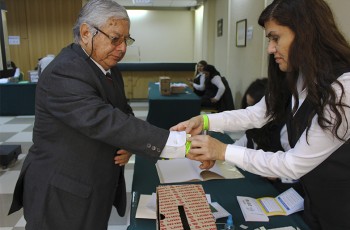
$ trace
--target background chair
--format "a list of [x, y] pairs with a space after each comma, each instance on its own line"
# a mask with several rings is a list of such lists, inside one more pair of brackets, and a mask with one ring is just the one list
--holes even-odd
[[218, 107], [218, 112], [220, 112], [228, 110], [234, 110], [235, 108], [233, 99], [232, 92], [228, 83], [228, 82], [225, 77], [222, 76], [222, 81], [225, 86], [225, 91], [219, 102]]

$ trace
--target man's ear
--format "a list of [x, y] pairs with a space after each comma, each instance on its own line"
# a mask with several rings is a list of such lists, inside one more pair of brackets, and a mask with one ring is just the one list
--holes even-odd
[[82, 42], [86, 45], [88, 44], [91, 39], [93, 35], [91, 34], [89, 26], [85, 23], [83, 23], [80, 27], [80, 34]]

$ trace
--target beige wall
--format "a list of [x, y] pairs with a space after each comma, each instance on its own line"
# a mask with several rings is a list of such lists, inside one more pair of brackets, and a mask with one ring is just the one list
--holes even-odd
[[348, 0], [326, 0], [332, 9], [335, 19], [340, 29], [349, 42], [350, 42], [350, 16], [349, 12], [350, 8], [350, 1]]
[[[130, 31], [131, 35], [136, 41], [133, 46], [129, 47], [126, 55], [122, 62], [193, 62], [194, 52], [194, 17], [195, 11], [185, 10], [170, 11], [152, 10], [145, 10], [141, 12], [140, 10], [128, 10], [131, 23], [131, 27]], [[137, 13], [144, 13], [144, 15], [134, 14]]]
[[[266, 76], [266, 58], [264, 31], [257, 25], [257, 19], [263, 9], [271, 0], [207, 0], [201, 8], [194, 11], [177, 10], [173, 11], [149, 11], [148, 16], [141, 19], [130, 15], [132, 23], [131, 34], [136, 40], [135, 45], [129, 49], [123, 62], [195, 62], [202, 58], [215, 65], [222, 74], [227, 77], [235, 98], [236, 104], [240, 101], [240, 97], [251, 82], [257, 77]], [[82, 0], [62, 0], [58, 1], [52, 0], [5, 0], [8, 7], [8, 27], [9, 35], [21, 36], [21, 46], [10, 46], [11, 58], [20, 67], [24, 66], [23, 70], [34, 68], [38, 58], [50, 53], [57, 54], [62, 47], [72, 41], [72, 27], [81, 4]], [[348, 11], [350, 4], [350, 0], [326, 0], [333, 10], [336, 19], [346, 38], [350, 41], [350, 17]], [[253, 36], [251, 40], [247, 40], [247, 46], [243, 48], [235, 47], [236, 21], [247, 18], [248, 26], [253, 26]], [[217, 20], [223, 18], [223, 37], [217, 37]]]
[[[263, 52], [263, 30], [257, 25], [257, 18], [264, 6], [264, 1], [248, 0], [215, 0], [215, 5], [211, 10], [215, 15], [212, 19], [216, 23], [218, 19], [223, 18], [224, 24], [223, 33], [223, 37], [216, 37], [214, 46], [215, 50], [212, 54], [215, 58], [212, 63], [216, 66], [223, 76], [226, 76], [232, 91], [236, 106], [240, 106], [241, 95], [244, 93], [245, 88], [256, 78], [261, 77], [261, 73]], [[253, 34], [252, 38], [247, 40], [246, 47], [236, 47], [236, 22], [243, 19], [247, 19], [247, 27], [253, 27]]]
[[[214, 38], [211, 42], [209, 39], [206, 48], [207, 52], [205, 57], [211, 63], [217, 66], [222, 75], [226, 76], [231, 87], [236, 105], [239, 108], [242, 95], [251, 82], [257, 78], [267, 76], [267, 66], [266, 41], [263, 30], [257, 23], [259, 15], [266, 5], [272, 2], [271, 0], [260, 1], [254, 0], [210, 0], [204, 5], [211, 8], [204, 10], [207, 20], [206, 24], [214, 34], [213, 28], [219, 18], [223, 18], [224, 22], [224, 36], [229, 35], [225, 38]], [[326, 0], [331, 7], [339, 27], [346, 37], [350, 42], [350, 17], [348, 11], [350, 8], [350, 0]], [[251, 40], [247, 40], [247, 46], [241, 48], [235, 47], [236, 26], [236, 22], [242, 19], [247, 19], [247, 27], [253, 26], [253, 35]]]
[[195, 11], [195, 19], [194, 24], [195, 22], [194, 35], [194, 58], [195, 62], [199, 62], [198, 61], [203, 59], [204, 48], [203, 43], [203, 34], [204, 20], [203, 22], [204, 7], [202, 6]]
[[[72, 28], [84, 0], [6, 0], [8, 25], [8, 31], [10, 36], [20, 36], [20, 45], [10, 45], [10, 51], [11, 59], [24, 72], [27, 80], [27, 71], [35, 68], [39, 58], [46, 56], [48, 54], [58, 54], [62, 48], [73, 41]], [[130, 13], [131, 23], [131, 34], [136, 39], [136, 43], [130, 47], [123, 62], [194, 62], [194, 17], [195, 11], [186, 10], [164, 11], [153, 11], [147, 11], [147, 17], [136, 17]]]

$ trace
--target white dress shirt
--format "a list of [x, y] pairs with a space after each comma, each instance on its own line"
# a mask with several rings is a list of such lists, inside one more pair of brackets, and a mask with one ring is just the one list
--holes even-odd
[[200, 73], [196, 75], [195, 79], [198, 78], [199, 78], [199, 82], [200, 84], [193, 83], [193, 87], [197, 90], [200, 91], [204, 91], [205, 89], [205, 75], [204, 73]]
[[218, 89], [217, 93], [214, 98], [218, 101], [219, 100], [220, 100], [225, 91], [225, 86], [222, 81], [221, 76], [217, 75], [212, 78], [211, 83], [215, 85]]
[[[312, 121], [308, 134], [308, 138], [306, 141], [306, 130], [301, 136], [293, 149], [288, 144], [288, 136], [285, 125], [281, 131], [281, 142], [286, 151], [270, 152], [265, 152], [261, 150], [248, 149], [247, 147], [236, 146], [232, 144], [227, 147], [225, 154], [225, 160], [238, 166], [243, 169], [253, 173], [268, 177], [276, 177], [298, 179], [316, 167], [341, 146], [344, 142], [336, 138], [330, 131], [321, 129], [317, 121], [317, 114]], [[214, 114], [209, 114], [209, 126], [210, 130], [221, 131], [240, 131], [249, 129], [262, 127], [268, 120], [265, 116], [266, 108], [264, 97], [260, 102], [243, 110], [235, 110]], [[338, 78], [339, 82], [343, 85], [345, 94], [342, 102], [350, 106], [350, 72], [347, 72]], [[343, 121], [338, 131], [340, 136], [347, 140], [350, 136], [349, 128], [346, 124], [346, 120], [343, 115]], [[299, 107], [305, 99], [307, 95], [307, 90], [301, 90], [303, 84], [302, 77], [299, 77], [298, 83]], [[327, 105], [325, 111], [325, 117], [333, 121], [334, 114]], [[333, 87], [339, 99], [341, 89], [337, 84], [333, 83]], [[350, 108], [343, 107], [348, 121], [350, 118]], [[292, 107], [295, 103], [294, 98], [292, 100]]]

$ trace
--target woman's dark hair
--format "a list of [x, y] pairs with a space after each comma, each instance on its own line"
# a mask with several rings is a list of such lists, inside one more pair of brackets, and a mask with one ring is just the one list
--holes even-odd
[[204, 66], [208, 65], [206, 64], [208, 63], [204, 60], [202, 60], [197, 63], [200, 64]]
[[209, 65], [204, 66], [203, 71], [208, 72], [209, 74], [209, 79], [211, 79], [215, 76], [217, 75], [221, 76], [220, 72], [216, 70], [216, 69], [213, 65], [207, 64]]
[[261, 79], [257, 79], [250, 84], [244, 94], [242, 100], [241, 104], [241, 108], [244, 109], [248, 106], [247, 102], [246, 97], [248, 94], [254, 99], [254, 104], [260, 101], [261, 99], [265, 94], [267, 86], [268, 80], [267, 82], [267, 78], [263, 78]]
[[[330, 130], [339, 140], [344, 138], [337, 133], [342, 121], [341, 114], [345, 115], [344, 106], [349, 107], [340, 101], [344, 96], [344, 89], [341, 83], [337, 79], [343, 72], [349, 72], [350, 62], [350, 47], [346, 40], [337, 27], [330, 7], [322, 0], [275, 0], [261, 13], [258, 22], [263, 28], [266, 22], [273, 20], [276, 23], [282, 26], [286, 26], [294, 32], [295, 37], [289, 50], [288, 65], [289, 72], [282, 72], [274, 59], [274, 54], [269, 55], [268, 76], [269, 74], [268, 93], [266, 98], [267, 108], [267, 115], [269, 115], [274, 119], [278, 119], [284, 117], [286, 112], [286, 108], [289, 104], [290, 94], [295, 98], [296, 104], [293, 109], [294, 112], [298, 106], [298, 97], [296, 89], [296, 81], [300, 72], [303, 77], [305, 86], [308, 92], [308, 98], [315, 111], [308, 116], [308, 122], [307, 131], [310, 128], [312, 119], [317, 113], [319, 125], [324, 129]], [[330, 110], [335, 114], [334, 126], [331, 121], [325, 117], [325, 106], [330, 106]], [[338, 84], [342, 91], [339, 100], [331, 84], [333, 83]]]

